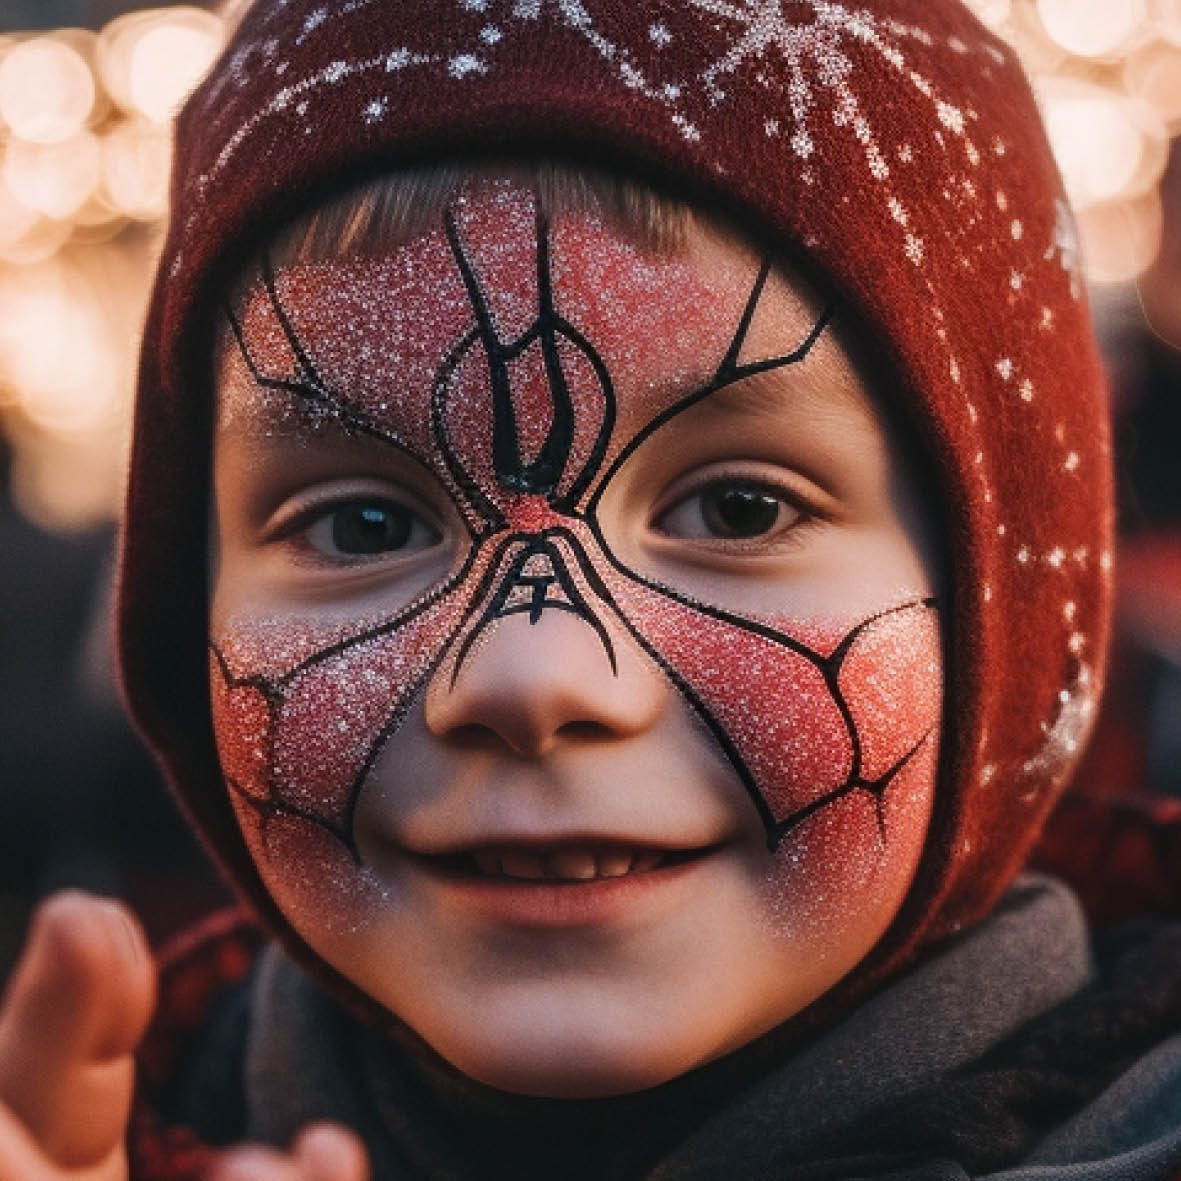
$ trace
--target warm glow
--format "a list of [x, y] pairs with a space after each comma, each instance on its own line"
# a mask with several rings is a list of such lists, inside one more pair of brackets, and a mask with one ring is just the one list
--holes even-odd
[[[114, 514], [120, 480], [121, 442], [133, 382], [135, 339], [168, 195], [173, 114], [211, 64], [249, 0], [223, 1], [221, 16], [191, 5], [134, 10], [111, 21], [96, 35], [83, 29], [60, 29], [41, 35], [0, 35], [0, 410], [15, 447], [14, 488], [23, 508], [43, 523], [70, 525]], [[966, 0], [978, 19], [1015, 49], [1037, 93], [1079, 223], [1086, 274], [1091, 283], [1126, 283], [1150, 267], [1161, 238], [1162, 213], [1157, 189], [1173, 134], [1181, 130], [1181, 0]], [[1176, 278], [1155, 276], [1159, 306], [1179, 307]]]
[[1149, 193], [1133, 201], [1110, 205], [1098, 206], [1083, 211], [1077, 216], [1082, 251], [1087, 259], [1089, 276], [1096, 283], [1119, 283], [1133, 280], [1150, 266], [1160, 247], [1163, 227], [1163, 215], [1159, 193], [1154, 189]]
[[49, 431], [77, 433], [93, 429], [115, 412], [121, 399], [115, 357], [99, 305], [91, 298], [64, 263], [56, 259], [7, 276], [7, 281], [0, 284], [0, 380], [16, 392], [18, 405], [32, 423]]
[[2, 175], [12, 195], [27, 207], [59, 220], [69, 218], [80, 209], [95, 190], [101, 176], [101, 151], [97, 137], [89, 132], [82, 132], [65, 141], [54, 143], [32, 143], [15, 137], [9, 141], [4, 157]]
[[1012, 0], [967, 0], [968, 5], [979, 19], [991, 28], [997, 28], [1009, 18], [1012, 8]]
[[0, 173], [0, 258], [5, 248], [20, 241], [41, 219], [37, 212], [17, 200]]
[[1075, 80], [1042, 79], [1043, 114], [1050, 140], [1072, 204], [1079, 209], [1140, 193], [1158, 181], [1167, 157], [1167, 138], [1159, 117], [1151, 107], [1107, 88]]
[[163, 216], [166, 210], [171, 159], [171, 136], [168, 128], [144, 119], [124, 120], [104, 137], [102, 145], [103, 190], [113, 205], [127, 216], [142, 220], [153, 220]]
[[220, 17], [197, 8], [177, 7], [128, 13], [112, 22], [100, 34], [97, 57], [102, 82], [116, 103], [129, 113], [141, 115], [161, 123], [168, 121], [214, 60], [224, 40], [224, 26]]
[[1181, 130], [1181, 44], [1176, 45], [1165, 41], [1159, 41], [1142, 48], [1128, 58], [1124, 67], [1124, 83], [1128, 93], [1150, 104], [1158, 113], [1171, 134]]
[[35, 221], [18, 237], [7, 243], [0, 242], [0, 261], [24, 267], [46, 260], [54, 256], [72, 236], [72, 226], [70, 222], [60, 222], [37, 214]]
[[136, 44], [131, 56], [130, 93], [137, 108], [150, 119], [161, 123], [171, 119], [185, 97], [196, 85], [212, 63], [220, 49], [220, 27], [216, 22], [203, 29], [188, 23], [160, 23], [146, 31]]
[[1048, 34], [1060, 45], [1071, 53], [1084, 57], [1105, 57], [1117, 54], [1128, 47], [1143, 29], [1146, 15], [1143, 0], [1037, 0], [1037, 11]]
[[39, 144], [55, 144], [69, 139], [80, 132], [94, 108], [96, 96], [95, 80], [88, 64], [77, 50], [59, 40], [39, 37], [16, 45], [0, 61], [0, 112], [13, 133], [20, 138]]
[[1150, 17], [1156, 27], [1156, 31], [1163, 37], [1181, 47], [1181, 0], [1149, 0]]

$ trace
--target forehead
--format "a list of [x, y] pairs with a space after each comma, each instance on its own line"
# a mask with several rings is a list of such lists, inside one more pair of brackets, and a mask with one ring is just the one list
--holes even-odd
[[[752, 247], [720, 231], [692, 221], [679, 249], [658, 253], [646, 249], [594, 212], [570, 211], [543, 221], [531, 191], [505, 181], [468, 186], [437, 226], [381, 257], [297, 264], [259, 273], [249, 284], [236, 317], [237, 345], [228, 333], [221, 381], [222, 425], [267, 419], [297, 419], [282, 398], [259, 398], [259, 374], [269, 377], [271, 389], [314, 373], [322, 387], [416, 450], [429, 451], [432, 442], [431, 403], [443, 377], [459, 392], [452, 404], [475, 413], [489, 381], [489, 356], [464, 349], [482, 320], [505, 352], [514, 408], [525, 435], [551, 414], [553, 373], [537, 350], [518, 347], [547, 315], [564, 326], [559, 350], [575, 401], [600, 398], [603, 381], [589, 370], [600, 363], [612, 389], [617, 440], [633, 433], [686, 394], [711, 382], [747, 316], [737, 363], [745, 364], [790, 353], [809, 335], [822, 311], [819, 295], [782, 264], [772, 268], [753, 307], [750, 301], [763, 261]], [[790, 380], [802, 397], [864, 402], [862, 386], [832, 334], [827, 332]], [[744, 411], [763, 404], [769, 381], [716, 400]]]

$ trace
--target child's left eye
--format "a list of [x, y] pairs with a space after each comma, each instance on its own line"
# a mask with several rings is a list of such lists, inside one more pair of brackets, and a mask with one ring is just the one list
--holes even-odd
[[440, 541], [439, 532], [411, 508], [397, 502], [373, 499], [357, 499], [329, 505], [319, 510], [304, 526], [303, 538], [309, 548], [328, 558], [358, 560], [421, 550]]
[[727, 480], [710, 484], [685, 497], [659, 518], [657, 528], [668, 535], [692, 539], [732, 539], [737, 540], [765, 538], [779, 533], [800, 521], [804, 515], [780, 492], [767, 486], [750, 482]]

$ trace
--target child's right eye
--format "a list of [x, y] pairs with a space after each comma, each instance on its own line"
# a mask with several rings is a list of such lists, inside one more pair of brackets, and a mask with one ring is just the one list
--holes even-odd
[[303, 518], [301, 535], [303, 543], [318, 554], [330, 559], [361, 560], [418, 551], [438, 543], [441, 538], [439, 531], [414, 510], [395, 501], [368, 498], [341, 501], [313, 510]]

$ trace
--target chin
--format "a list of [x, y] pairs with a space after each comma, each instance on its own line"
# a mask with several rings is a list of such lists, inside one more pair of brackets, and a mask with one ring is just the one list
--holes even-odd
[[463, 1028], [452, 1023], [435, 1038], [430, 1030], [418, 1029], [437, 1052], [463, 1073], [478, 1082], [501, 1091], [535, 1097], [565, 1099], [603, 1098], [646, 1090], [673, 1079], [714, 1056], [696, 1046], [681, 1045], [669, 1030], [655, 1030], [650, 1023], [645, 1031], [629, 1037], [626, 1019], [609, 1023], [607, 1030], [584, 1016], [563, 1021], [558, 1015], [533, 1012], [524, 1014], [519, 1022], [480, 1021], [477, 1028]]
[[560, 1099], [596, 1099], [644, 1091], [669, 1081], [689, 1070], [673, 1063], [654, 1062], [649, 1055], [641, 1055], [641, 1061], [614, 1058], [601, 1052], [595, 1060], [573, 1059], [563, 1054], [541, 1059], [518, 1053], [464, 1055], [452, 1064], [477, 1082], [502, 1091], [529, 1097]]

